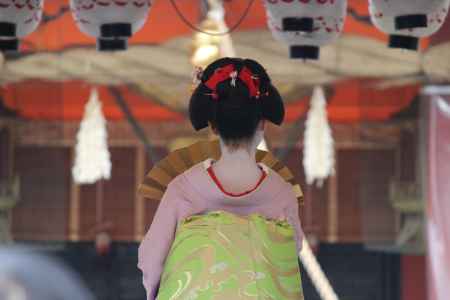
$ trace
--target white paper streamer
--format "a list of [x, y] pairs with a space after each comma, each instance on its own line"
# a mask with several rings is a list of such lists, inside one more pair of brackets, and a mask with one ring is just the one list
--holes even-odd
[[88, 102], [85, 107], [84, 115], [80, 125], [80, 128], [77, 134], [77, 142], [75, 150], [75, 162], [72, 171], [73, 178], [76, 183], [85, 184], [93, 183], [101, 179], [109, 179], [111, 174], [111, 167], [110, 154], [108, 149], [107, 136], [106, 121], [103, 114], [101, 103], [98, 98], [97, 90], [93, 89]]
[[305, 133], [304, 138], [304, 155], [303, 162], [307, 183], [312, 184], [315, 180], [320, 187], [325, 179], [334, 173], [335, 158], [334, 143], [330, 126], [328, 122], [326, 107], [326, 102], [323, 90], [321, 87], [315, 87], [310, 104], [310, 108], [307, 116]]

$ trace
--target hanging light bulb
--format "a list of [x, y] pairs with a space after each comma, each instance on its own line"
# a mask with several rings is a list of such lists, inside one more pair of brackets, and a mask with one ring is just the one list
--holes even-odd
[[298, 0], [265, 0], [264, 2], [266, 9], [268, 26], [272, 33], [275, 39], [289, 45], [290, 53], [290, 57], [296, 59], [319, 59], [320, 47], [335, 41], [342, 31], [346, 15], [347, 0], [310, 0], [306, 1]]
[[195, 33], [193, 41], [193, 49], [191, 57], [191, 63], [193, 66], [200, 67], [204, 68], [212, 62], [221, 57], [220, 45], [222, 40], [221, 36], [213, 35], [207, 33], [216, 34], [220, 32], [219, 25], [213, 18], [207, 18], [200, 23], [200, 29], [204, 32], [199, 32]]
[[200, 25], [200, 32], [198, 32], [194, 35], [193, 48], [191, 59], [191, 64], [195, 67], [199, 67], [204, 68], [211, 63], [221, 57], [235, 57], [235, 52], [230, 34], [228, 33], [228, 28], [224, 19], [225, 13], [222, 1], [218, 0], [207, 0], [208, 6], [208, 11], [205, 19]]
[[19, 47], [19, 38], [26, 36], [36, 30], [42, 18], [43, 0], [2, 0], [0, 3], [0, 51], [18, 51]]
[[388, 1], [384, 0], [369, 0], [369, 7], [372, 23], [381, 31], [389, 34], [389, 47], [413, 50], [417, 50], [419, 45], [419, 38], [429, 36], [436, 32], [443, 24], [448, 13], [450, 0], [392, 0]]
[[335, 161], [334, 143], [330, 126], [328, 120], [326, 106], [326, 101], [323, 89], [320, 87], [316, 87], [313, 92], [310, 104], [310, 108], [307, 116], [305, 133], [304, 136], [304, 151], [303, 164], [308, 185], [311, 184], [316, 180], [318, 185], [320, 187], [325, 179], [334, 173]]
[[97, 38], [97, 48], [101, 51], [127, 50], [127, 40], [135, 33], [142, 28], [146, 20], [152, 4], [150, 0], [70, 0], [70, 5], [73, 17], [79, 28], [83, 33]]

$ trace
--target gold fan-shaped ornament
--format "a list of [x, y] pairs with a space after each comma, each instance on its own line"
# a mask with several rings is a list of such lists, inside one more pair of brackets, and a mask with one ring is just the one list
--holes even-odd
[[[219, 141], [201, 141], [184, 148], [179, 149], [172, 152], [166, 157], [157, 163], [146, 176], [143, 182], [138, 188], [138, 193], [145, 198], [160, 201], [169, 183], [177, 176], [197, 164], [209, 158], [216, 160], [220, 158], [220, 148]], [[258, 150], [256, 154], [256, 161], [262, 163], [276, 172], [285, 180], [292, 185], [295, 194], [300, 204], [303, 203], [303, 195], [302, 190], [289, 169], [269, 152]]]

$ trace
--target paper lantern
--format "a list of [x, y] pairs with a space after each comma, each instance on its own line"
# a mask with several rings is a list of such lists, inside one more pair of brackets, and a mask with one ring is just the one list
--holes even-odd
[[23, 37], [36, 30], [42, 18], [43, 0], [0, 0], [0, 51], [17, 51], [19, 47], [19, 38]]
[[449, 9], [450, 0], [369, 0], [369, 7], [372, 23], [380, 30], [389, 34], [389, 47], [413, 50], [418, 50], [419, 38], [429, 36], [436, 32], [443, 25]]
[[142, 28], [146, 20], [152, 4], [150, 0], [70, 0], [70, 4], [73, 17], [79, 28], [83, 33], [97, 38], [97, 48], [101, 51], [127, 50], [128, 38]]
[[265, 0], [268, 26], [272, 32], [273, 36], [278, 40], [289, 45], [291, 58], [306, 59], [319, 59], [320, 47], [335, 41], [342, 31], [346, 15], [347, 0]]

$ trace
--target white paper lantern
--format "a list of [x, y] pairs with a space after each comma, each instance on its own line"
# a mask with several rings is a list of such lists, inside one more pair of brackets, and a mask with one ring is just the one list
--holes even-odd
[[43, 5], [44, 1], [42, 0], [0, 0], [0, 51], [17, 51], [19, 47], [19, 38], [26, 36], [36, 30], [42, 18]]
[[127, 39], [142, 28], [145, 23], [152, 4], [151, 0], [70, 0], [70, 5], [74, 19], [81, 31], [86, 34], [97, 38], [97, 46], [100, 51], [106, 51], [123, 50], [127, 49]]
[[448, 13], [450, 0], [369, 0], [369, 7], [372, 23], [380, 30], [389, 34], [389, 47], [416, 50], [418, 49], [419, 42], [419, 38], [429, 36], [436, 32], [443, 24]]
[[346, 15], [347, 4], [347, 0], [264, 0], [266, 9], [268, 26], [276, 40], [290, 45], [290, 57], [302, 59], [318, 59], [319, 55], [320, 47], [335, 41], [342, 31]]

